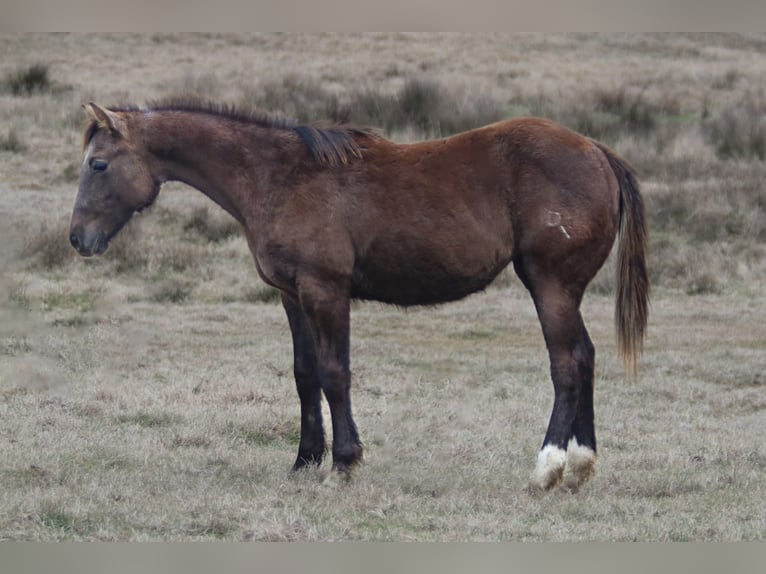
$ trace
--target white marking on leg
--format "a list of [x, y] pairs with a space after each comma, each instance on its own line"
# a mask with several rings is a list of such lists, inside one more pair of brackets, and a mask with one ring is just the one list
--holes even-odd
[[593, 449], [587, 446], [580, 445], [574, 436], [569, 442], [566, 453], [566, 465], [564, 471], [564, 486], [575, 493], [595, 472], [596, 454]]
[[556, 446], [548, 444], [544, 446], [538, 454], [537, 464], [531, 480], [532, 485], [543, 490], [548, 490], [560, 482], [562, 478], [566, 462], [566, 451]]
[[561, 224], [560, 228], [563, 233], [567, 239], [571, 239], [571, 237], [569, 233], [567, 232], [566, 228], [562, 225]]

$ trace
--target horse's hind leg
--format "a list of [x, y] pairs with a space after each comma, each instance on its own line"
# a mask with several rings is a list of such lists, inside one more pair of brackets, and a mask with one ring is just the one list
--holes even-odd
[[586, 358], [578, 363], [581, 385], [578, 401], [577, 412], [573, 426], [572, 435], [567, 445], [567, 458], [563, 480], [566, 487], [572, 491], [577, 491], [581, 485], [589, 479], [595, 471], [596, 443], [594, 420], [593, 390], [595, 349], [586, 329], [583, 324], [582, 332], [583, 346]]
[[542, 489], [549, 489], [564, 480], [567, 487], [575, 491], [592, 474], [595, 462], [595, 439], [593, 419], [593, 373], [595, 352], [579, 311], [583, 289], [570, 286], [564, 287], [553, 277], [544, 278], [532, 276], [518, 262], [515, 269], [531, 293], [538, 313], [550, 359], [550, 366], [555, 395], [553, 408], [547, 430], [532, 479], [533, 485]]
[[592, 474], [595, 462], [595, 440], [593, 418], [593, 383], [594, 351], [581, 317], [578, 307], [579, 303], [563, 292], [536, 296], [536, 304], [550, 358], [551, 377], [554, 385], [555, 398], [549, 424], [532, 481], [540, 488], [549, 489], [564, 479], [567, 487], [575, 490]]
[[284, 294], [282, 299], [292, 334], [294, 354], [294, 374], [301, 407], [301, 429], [298, 455], [292, 470], [297, 470], [309, 464], [320, 464], [325, 451], [325, 443], [321, 407], [321, 392], [314, 341], [308, 320], [300, 306]]

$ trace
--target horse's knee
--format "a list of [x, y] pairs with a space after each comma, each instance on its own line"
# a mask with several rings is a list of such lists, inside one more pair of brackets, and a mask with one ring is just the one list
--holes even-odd
[[329, 403], [332, 404], [339, 402], [343, 403], [348, 400], [350, 385], [350, 375], [346, 369], [340, 364], [335, 362], [331, 362], [320, 366], [319, 371], [319, 375], [321, 387]]
[[595, 348], [586, 331], [585, 330], [580, 340], [574, 347], [572, 354], [572, 358], [577, 364], [580, 371], [593, 371], [595, 360]]

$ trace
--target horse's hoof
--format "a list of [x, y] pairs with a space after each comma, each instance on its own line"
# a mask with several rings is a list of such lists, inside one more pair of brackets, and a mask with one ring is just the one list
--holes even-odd
[[530, 488], [542, 491], [547, 491], [559, 484], [563, 478], [564, 470], [567, 458], [566, 451], [551, 444], [544, 446], [539, 453], [536, 467], [530, 481]]
[[566, 456], [566, 463], [563, 478], [564, 487], [574, 493], [579, 491], [580, 487], [592, 477], [595, 472], [596, 454], [594, 450], [587, 446], [579, 445], [576, 439], [572, 438], [568, 444]]

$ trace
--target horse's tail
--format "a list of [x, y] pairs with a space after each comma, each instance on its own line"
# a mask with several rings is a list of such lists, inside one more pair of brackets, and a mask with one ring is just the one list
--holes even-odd
[[647, 234], [644, 206], [635, 172], [628, 163], [602, 144], [594, 142], [604, 153], [618, 181], [620, 193], [620, 218], [617, 275], [616, 311], [615, 315], [619, 352], [626, 367], [634, 376], [637, 371], [637, 364], [643, 348], [643, 341], [647, 324], [649, 296], [650, 289], [646, 262]]

